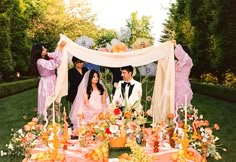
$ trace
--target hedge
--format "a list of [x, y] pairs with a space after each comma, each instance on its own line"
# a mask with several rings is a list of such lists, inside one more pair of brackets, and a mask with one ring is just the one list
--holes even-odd
[[193, 91], [206, 95], [210, 96], [227, 101], [234, 102], [236, 102], [236, 88], [230, 88], [219, 85], [208, 84], [204, 83], [194, 82], [196, 81], [191, 81], [191, 86]]
[[33, 78], [31, 79], [21, 80], [13, 82], [8, 83], [4, 83], [0, 84], [0, 98], [1, 98], [12, 95], [17, 93], [22, 92], [29, 89], [35, 88], [37, 87], [39, 82], [39, 78]]

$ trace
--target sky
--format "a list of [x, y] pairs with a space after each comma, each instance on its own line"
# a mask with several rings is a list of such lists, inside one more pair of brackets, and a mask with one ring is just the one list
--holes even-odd
[[160, 37], [163, 27], [162, 23], [166, 21], [163, 21], [168, 17], [167, 13], [169, 12], [168, 7], [169, 9], [170, 3], [175, 3], [175, 0], [88, 0], [91, 6], [92, 11], [97, 14], [97, 18], [96, 25], [100, 26], [105, 28], [118, 30], [122, 27], [126, 27], [126, 20], [130, 18], [131, 13], [137, 11], [140, 19], [143, 16], [151, 16], [151, 20], [150, 20], [152, 28], [152, 33], [155, 38], [155, 44], [156, 44], [160, 43], [158, 41]]

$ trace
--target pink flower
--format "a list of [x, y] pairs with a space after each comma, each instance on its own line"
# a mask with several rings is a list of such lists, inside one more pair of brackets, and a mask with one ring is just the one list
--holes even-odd
[[32, 117], [32, 122], [37, 123], [38, 122], [38, 118], [34, 117], [33, 119]]

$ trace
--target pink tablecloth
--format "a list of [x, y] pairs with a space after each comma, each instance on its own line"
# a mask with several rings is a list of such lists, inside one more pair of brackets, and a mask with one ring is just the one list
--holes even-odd
[[[92, 160], [90, 160], [85, 157], [85, 154], [90, 150], [95, 148], [96, 147], [95, 143], [94, 145], [88, 145], [88, 147], [84, 148], [80, 148], [72, 146], [68, 146], [68, 150], [59, 150], [59, 154], [65, 157], [65, 162], [95, 162]], [[160, 149], [158, 153], [153, 153], [152, 148], [153, 147], [145, 147], [145, 151], [153, 160], [153, 162], [173, 162], [171, 159], [171, 154], [180, 150], [177, 149], [160, 147], [159, 149]], [[46, 149], [40, 148], [35, 148], [32, 153], [32, 157], [38, 153], [42, 152], [41, 153], [46, 151]], [[197, 151], [192, 149], [193, 153], [194, 151], [194, 156], [196, 156], [199, 160], [201, 157]], [[108, 162], [119, 162], [119, 159], [117, 158], [113, 158], [108, 160], [110, 161]], [[28, 160], [28, 162], [39, 162], [36, 160]]]

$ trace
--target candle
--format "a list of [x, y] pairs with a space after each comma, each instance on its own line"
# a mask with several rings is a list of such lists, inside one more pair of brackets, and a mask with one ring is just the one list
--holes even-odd
[[152, 124], [154, 124], [154, 110], [152, 110]]
[[[47, 128], [48, 122], [47, 115], [44, 115], [44, 117], [45, 123], [43, 128], [45, 133], [46, 130], [46, 126]], [[46, 112], [46, 114], [47, 114], [47, 113]]]
[[185, 94], [185, 102], [184, 106], [185, 110], [185, 125], [187, 125], [187, 96]]
[[55, 125], [55, 109], [54, 100], [53, 103], [53, 125]]
[[176, 133], [178, 128], [178, 124], [177, 120], [178, 116], [178, 107], [176, 107], [174, 118], [174, 122], [176, 126], [175, 125], [174, 133]]

